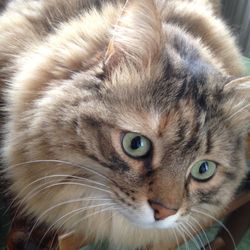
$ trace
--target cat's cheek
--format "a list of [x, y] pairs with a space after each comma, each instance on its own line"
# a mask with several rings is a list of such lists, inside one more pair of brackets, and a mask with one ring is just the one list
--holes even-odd
[[124, 209], [122, 210], [122, 214], [131, 222], [136, 225], [140, 227], [150, 227], [150, 225], [153, 225], [155, 221], [152, 209], [146, 204], [145, 204], [138, 208], [132, 210], [130, 209]]

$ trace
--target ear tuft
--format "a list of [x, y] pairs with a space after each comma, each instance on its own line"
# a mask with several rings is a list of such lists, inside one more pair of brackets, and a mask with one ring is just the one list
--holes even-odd
[[241, 91], [243, 90], [250, 91], [250, 76], [247, 76], [243, 77], [233, 80], [225, 85], [224, 89], [226, 90], [235, 89], [237, 91]]
[[143, 1], [139, 0], [127, 0], [120, 17], [112, 32], [112, 36], [106, 53], [104, 65], [109, 68], [112, 68], [117, 65], [122, 61], [126, 61], [134, 64], [137, 66], [142, 66], [146, 67], [150, 65], [150, 63], [156, 59], [160, 52], [163, 41], [162, 30], [162, 24], [159, 13], [153, 0], [147, 0]]
[[225, 85], [224, 90], [233, 94], [233, 98], [230, 97], [230, 101], [229, 99], [227, 103], [225, 108], [230, 110], [230, 114], [229, 119], [234, 122], [234, 124], [238, 126], [239, 129], [245, 131], [249, 132], [250, 130], [250, 76], [246, 76], [248, 77], [244, 77], [236, 79], [232, 81]]

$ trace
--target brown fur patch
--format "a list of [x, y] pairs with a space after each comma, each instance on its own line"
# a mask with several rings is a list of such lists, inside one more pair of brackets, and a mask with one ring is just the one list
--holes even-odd
[[[0, 77], [3, 103], [6, 115], [2, 145], [4, 172], [11, 184], [9, 190], [24, 207], [26, 213], [49, 225], [67, 232], [73, 230], [97, 241], [107, 239], [114, 249], [130, 248], [143, 249], [150, 245], [152, 250], [176, 240], [169, 226], [169, 220], [155, 221], [154, 213], [148, 199], [153, 199], [171, 208], [178, 209], [177, 222], [185, 222], [189, 215], [194, 216], [192, 209], [208, 209], [213, 217], [225, 208], [246, 175], [245, 138], [249, 130], [249, 78], [229, 83], [231, 78], [238, 78], [243, 72], [240, 53], [225, 24], [213, 14], [211, 5], [205, 1], [132, 0], [124, 7], [125, 1], [100, 0], [70, 0], [39, 1], [14, 1], [0, 16], [0, 60], [1, 66]], [[125, 132], [135, 132], [150, 140], [150, 151], [140, 158], [131, 157], [123, 151], [121, 134]], [[216, 162], [217, 170], [213, 177], [205, 182], [194, 180], [190, 174], [190, 170], [196, 162], [201, 160], [210, 160]], [[205, 219], [195, 214], [195, 218], [202, 224]]]

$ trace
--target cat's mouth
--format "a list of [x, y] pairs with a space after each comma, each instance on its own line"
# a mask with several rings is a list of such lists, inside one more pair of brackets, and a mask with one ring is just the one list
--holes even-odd
[[177, 221], [180, 217], [180, 213], [181, 212], [177, 211], [172, 214], [170, 214], [164, 218], [160, 219], [156, 218], [155, 210], [146, 203], [141, 205], [138, 209], [132, 211], [127, 209], [122, 209], [122, 214], [131, 222], [137, 226], [141, 228], [148, 229], [156, 228], [158, 229], [162, 229], [173, 228], [177, 226]]

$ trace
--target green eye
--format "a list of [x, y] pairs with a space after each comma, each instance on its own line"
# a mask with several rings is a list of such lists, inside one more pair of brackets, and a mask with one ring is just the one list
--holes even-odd
[[146, 156], [150, 151], [151, 149], [151, 141], [145, 137], [137, 133], [129, 132], [125, 134], [122, 139], [122, 146], [125, 153], [134, 158], [138, 158]]
[[202, 160], [204, 161], [200, 161], [194, 164], [191, 170], [191, 174], [194, 179], [200, 181], [205, 181], [211, 178], [214, 174], [216, 170], [217, 166], [217, 165], [215, 162], [206, 160]]

